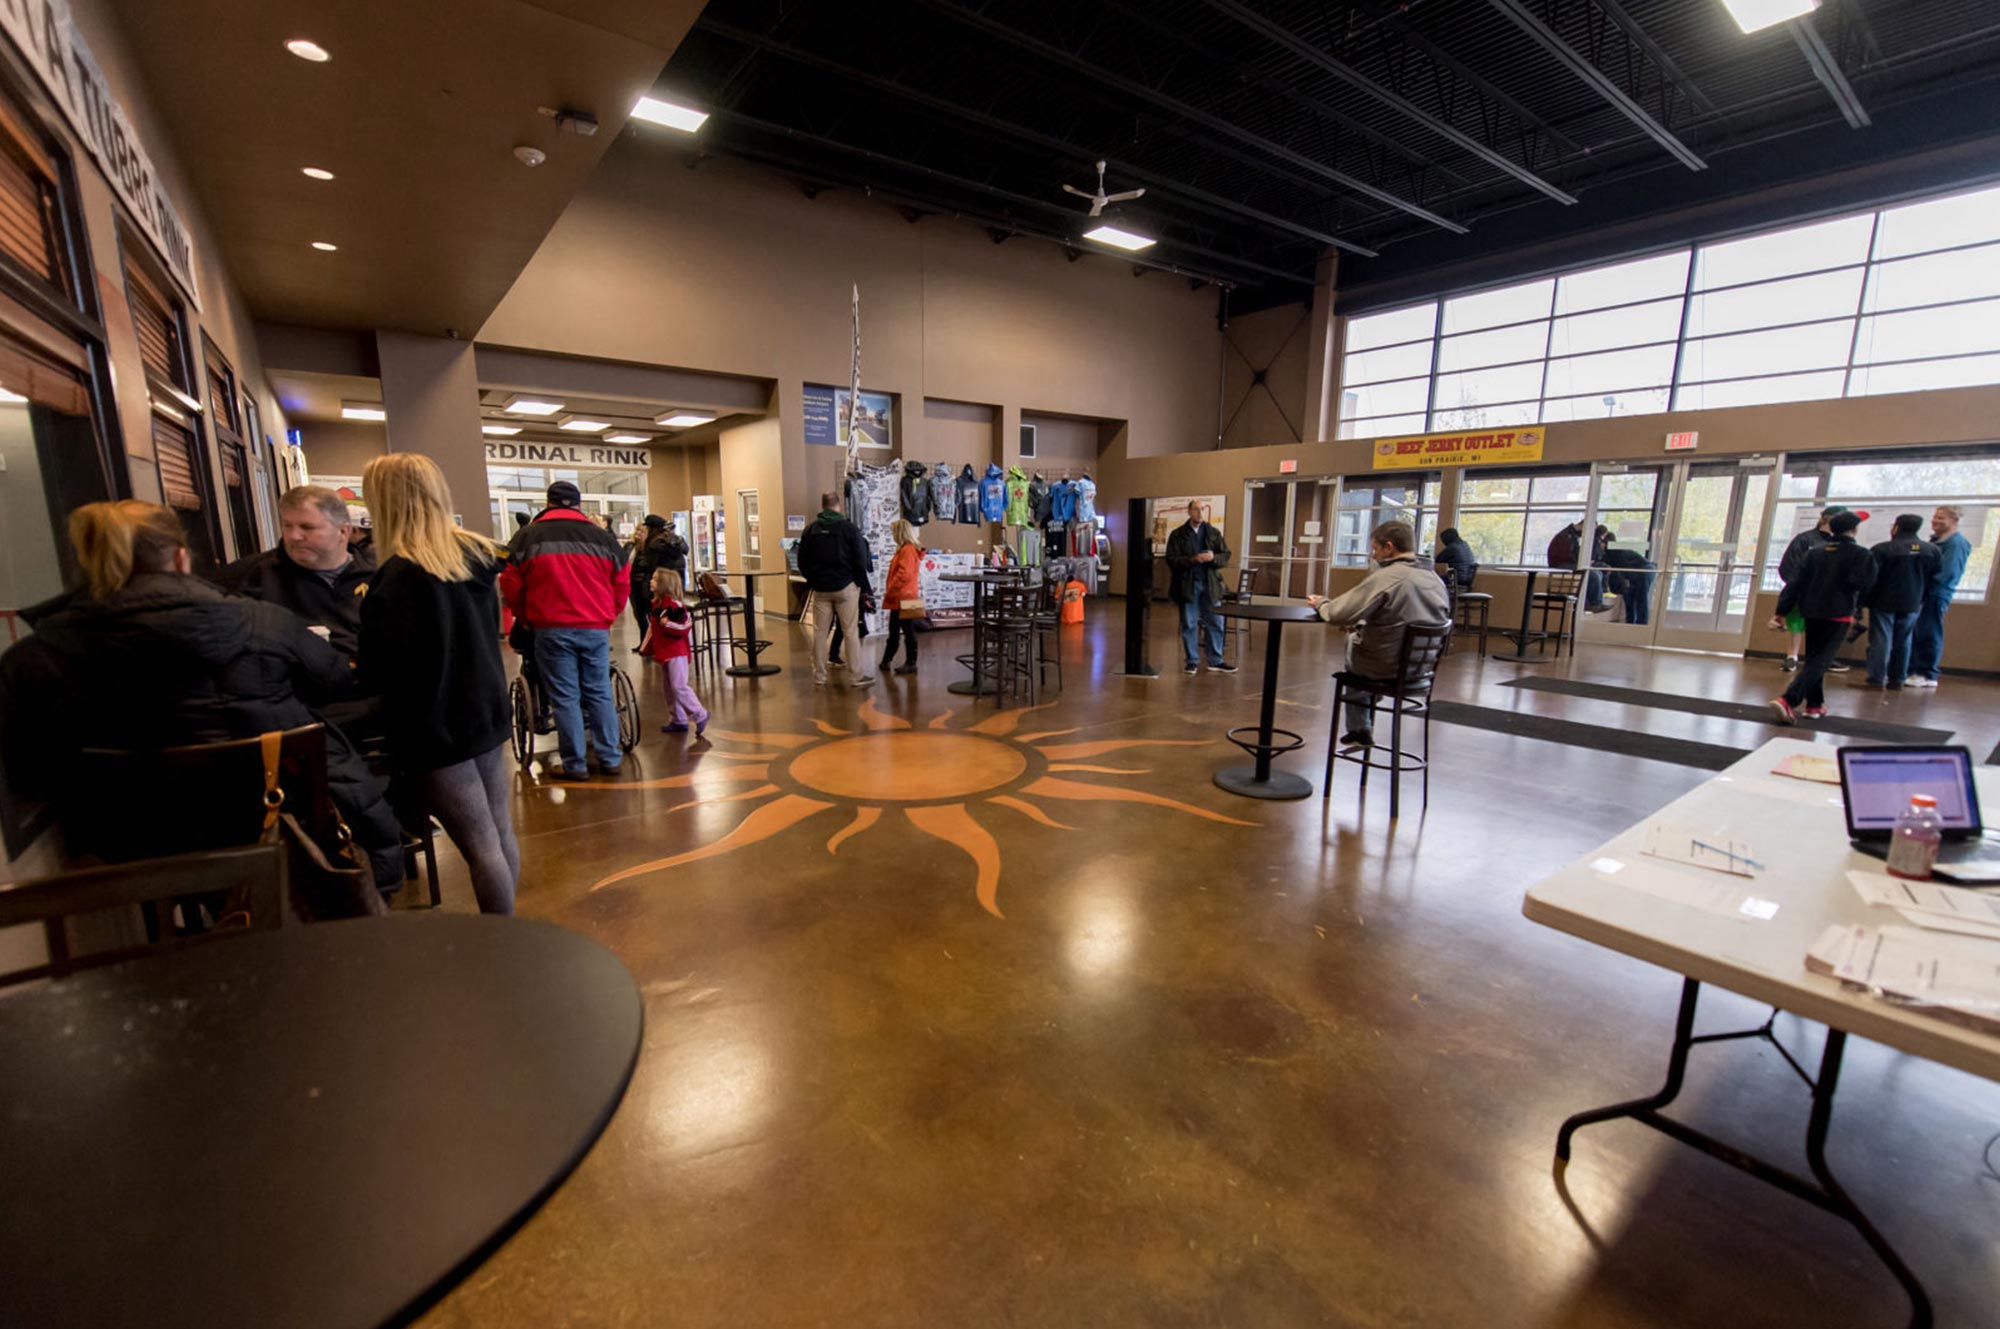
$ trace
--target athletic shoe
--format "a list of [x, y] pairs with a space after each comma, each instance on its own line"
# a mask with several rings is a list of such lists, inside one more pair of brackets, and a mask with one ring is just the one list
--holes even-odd
[[1210, 671], [1223, 674], [1233, 674], [1239, 671], [1237, 665], [1226, 663], [1217, 663], [1209, 666]]
[[1798, 717], [1791, 704], [1783, 697], [1773, 699], [1769, 704], [1776, 713], [1777, 723], [1788, 726], [1796, 724]]
[[1191, 662], [1184, 665], [1183, 671], [1185, 675], [1192, 677], [1198, 673], [1198, 666]]
[[1903, 691], [1906, 685], [1902, 682], [1891, 682], [1886, 685], [1886, 690], [1891, 691]]
[[823, 687], [827, 686], [828, 680], [825, 674], [814, 675], [813, 682], [814, 687]]
[[1851, 666], [1844, 662], [1836, 660], [1829, 665], [1826, 672], [1830, 674], [1842, 674], [1850, 672]]
[[697, 741], [704, 737], [706, 726], [709, 721], [709, 717], [705, 717], [697, 723], [694, 730]]
[[660, 726], [661, 732], [666, 733], [687, 733], [689, 726], [684, 723], [670, 723]]
[[1354, 730], [1342, 736], [1340, 740], [1341, 747], [1345, 750], [1364, 748], [1372, 748], [1374, 744], [1372, 731], [1366, 730]]
[[1799, 667], [1799, 661], [1797, 657], [1793, 656], [1786, 656], [1781, 665], [1781, 671], [1787, 673], [1795, 672]]
[[1933, 677], [1912, 675], [1905, 680], [1905, 687], [1915, 689], [1934, 689], [1938, 687], [1938, 680]]
[[1810, 706], [1802, 708], [1799, 713], [1808, 719], [1818, 719], [1826, 717], [1828, 710], [1825, 705], [1814, 707]]

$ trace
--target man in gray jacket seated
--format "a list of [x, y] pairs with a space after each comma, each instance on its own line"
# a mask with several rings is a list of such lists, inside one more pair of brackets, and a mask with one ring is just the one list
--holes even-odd
[[[1405, 626], [1436, 626], [1450, 622], [1450, 603], [1443, 582], [1431, 569], [1421, 566], [1414, 556], [1415, 535], [1409, 523], [1390, 520], [1371, 532], [1370, 556], [1376, 566], [1358, 586], [1335, 598], [1307, 597], [1324, 622], [1347, 629], [1346, 669], [1363, 677], [1387, 681], [1397, 676]], [[1372, 694], [1349, 690], [1345, 696], [1347, 733], [1339, 741], [1346, 748], [1372, 746]]]

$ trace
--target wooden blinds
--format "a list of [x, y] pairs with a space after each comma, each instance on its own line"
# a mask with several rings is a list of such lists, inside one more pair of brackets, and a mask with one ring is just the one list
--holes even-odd
[[144, 363], [148, 373], [184, 392], [188, 390], [186, 362], [181, 352], [181, 334], [177, 304], [130, 254], [136, 238], [127, 235], [125, 269], [128, 297]]
[[156, 411], [152, 416], [153, 437], [163, 494], [168, 505], [178, 509], [199, 512], [203, 507], [198, 484], [194, 436], [189, 430]]
[[212, 346], [208, 346], [205, 358], [211, 417], [218, 438], [225, 434], [240, 436], [242, 432], [235, 405], [235, 378], [232, 370]]
[[20, 120], [5, 106], [0, 104], [0, 253], [59, 290], [65, 285], [57, 238], [55, 169], [53, 161], [36, 144]]

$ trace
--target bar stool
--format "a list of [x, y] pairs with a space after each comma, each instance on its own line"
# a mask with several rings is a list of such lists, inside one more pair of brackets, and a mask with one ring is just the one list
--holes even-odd
[[1039, 699], [1037, 645], [1040, 634], [1036, 616], [1042, 595], [1041, 588], [1022, 585], [1002, 585], [991, 588], [988, 598], [991, 619], [986, 630], [986, 638], [992, 649], [997, 695], [1003, 705], [1009, 696], [1020, 698], [1025, 691], [1026, 704], [1033, 705]]
[[[1391, 778], [1390, 818], [1399, 817], [1400, 775], [1405, 771], [1421, 771], [1423, 780], [1423, 805], [1427, 809], [1431, 696], [1437, 664], [1448, 649], [1452, 624], [1406, 626], [1394, 679], [1370, 679], [1347, 669], [1334, 674], [1335, 686], [1322, 800], [1330, 796], [1333, 767], [1336, 759], [1361, 766], [1360, 788], [1365, 791], [1369, 769], [1387, 769]], [[1374, 699], [1369, 708], [1374, 713], [1391, 715], [1391, 741], [1387, 760], [1381, 760], [1379, 746], [1342, 751], [1338, 742], [1346, 690], [1369, 693]], [[1423, 751], [1420, 755], [1403, 751], [1403, 722], [1405, 715], [1423, 720]]]
[[1447, 565], [1441, 572], [1453, 610], [1452, 616], [1455, 624], [1467, 627], [1476, 616], [1478, 635], [1478, 652], [1481, 657], [1486, 657], [1490, 609], [1493, 599], [1491, 594], [1458, 589], [1456, 569]]
[[1036, 644], [1035, 655], [1038, 685], [1045, 685], [1047, 667], [1052, 664], [1055, 668], [1058, 690], [1063, 687], [1061, 621], [1061, 611], [1067, 578], [1045, 578], [1041, 587], [1041, 599], [1034, 615]]
[[[1560, 570], [1549, 573], [1545, 589], [1537, 591], [1530, 601], [1531, 607], [1539, 611], [1542, 641], [1553, 635], [1557, 641], [1557, 655], [1561, 655], [1564, 639], [1568, 641], [1570, 654], [1574, 656], [1576, 627], [1584, 583], [1584, 575], [1581, 571]], [[1553, 634], [1548, 631], [1551, 615], [1555, 616], [1556, 628]]]
[[[1256, 569], [1247, 566], [1239, 569], [1235, 590], [1223, 592], [1223, 603], [1249, 603], [1253, 601], [1256, 576]], [[1227, 636], [1247, 636], [1250, 631], [1250, 620], [1238, 619], [1226, 619], [1224, 623], [1225, 645]]]

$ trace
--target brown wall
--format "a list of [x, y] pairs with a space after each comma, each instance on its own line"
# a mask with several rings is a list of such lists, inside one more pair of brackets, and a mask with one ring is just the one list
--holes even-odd
[[317, 483], [320, 475], [358, 476], [369, 461], [387, 451], [387, 432], [380, 422], [341, 421], [306, 421], [298, 425], [308, 470]]
[[[975, 476], [983, 476], [987, 464], [1000, 458], [999, 411], [994, 405], [932, 399], [924, 402], [919, 428], [911, 432], [907, 441], [912, 454], [929, 462], [934, 470], [936, 462], [949, 462], [955, 479], [964, 465], [971, 464]], [[984, 553], [994, 527], [987, 525], [932, 522], [922, 531], [922, 542], [928, 549], [954, 553]]]
[[723, 444], [725, 475], [746, 464], [750, 437], [780, 452], [767, 467], [787, 487], [782, 505], [765, 492], [766, 510], [803, 512], [840, 470], [840, 451], [803, 444], [803, 383], [846, 383], [850, 370], [850, 284], [859, 284], [862, 302], [864, 386], [900, 396], [902, 437], [919, 460], [926, 397], [997, 406], [1004, 439], [1025, 410], [1129, 422], [1133, 453], [1167, 452], [1212, 445], [1217, 396], [1216, 294], [1158, 274], [1135, 280], [1129, 265], [1093, 255], [1071, 264], [1053, 247], [1019, 239], [996, 247], [978, 227], [940, 217], [909, 224], [898, 213], [856, 194], [831, 191], [810, 202], [780, 176], [734, 163], [711, 160], [692, 172], [657, 144], [630, 139], [613, 149], [480, 333], [481, 342], [769, 378], [778, 382], [778, 428]]
[[[1230, 319], [1221, 358], [1224, 389], [1222, 446], [1227, 449], [1254, 446], [1316, 436], [1306, 425], [1307, 382], [1313, 324], [1308, 306], [1300, 302]], [[1260, 370], [1266, 378], [1261, 386], [1255, 380]]]
[[690, 509], [692, 496], [696, 494], [716, 494], [721, 492], [721, 475], [719, 431], [711, 431], [718, 435], [709, 441], [654, 447], [648, 479], [648, 499], [650, 510], [663, 516]]

